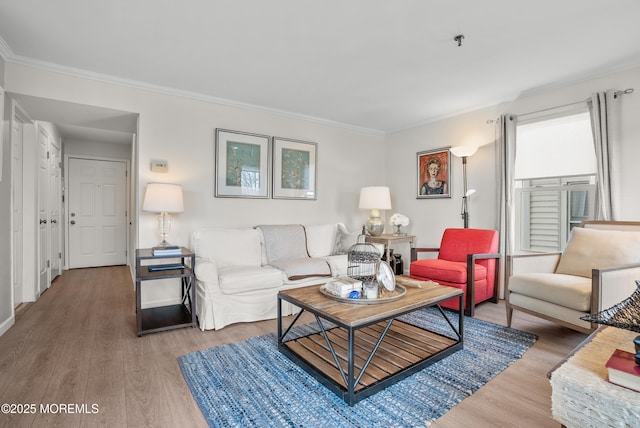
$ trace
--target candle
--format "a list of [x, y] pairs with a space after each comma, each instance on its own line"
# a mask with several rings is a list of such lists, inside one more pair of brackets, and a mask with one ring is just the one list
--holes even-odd
[[374, 282], [365, 282], [364, 285], [364, 295], [366, 299], [376, 299], [378, 296], [378, 286], [377, 282], [373, 281]]

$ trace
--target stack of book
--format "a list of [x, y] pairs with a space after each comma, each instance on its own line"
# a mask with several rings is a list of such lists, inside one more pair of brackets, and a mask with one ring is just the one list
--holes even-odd
[[178, 246], [166, 246], [164, 247], [156, 247], [152, 248], [152, 252], [154, 256], [167, 256], [176, 255], [178, 256], [182, 254], [182, 249]]
[[609, 382], [640, 392], [640, 365], [636, 365], [636, 360], [634, 354], [618, 349], [616, 349], [606, 364], [608, 371]]

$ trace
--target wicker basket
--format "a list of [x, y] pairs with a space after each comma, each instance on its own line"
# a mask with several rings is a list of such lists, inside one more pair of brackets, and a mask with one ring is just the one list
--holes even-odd
[[367, 282], [375, 281], [377, 264], [380, 260], [381, 254], [373, 244], [365, 242], [366, 238], [364, 234], [358, 236], [357, 243], [350, 247], [348, 251], [348, 262], [347, 273], [348, 277]]

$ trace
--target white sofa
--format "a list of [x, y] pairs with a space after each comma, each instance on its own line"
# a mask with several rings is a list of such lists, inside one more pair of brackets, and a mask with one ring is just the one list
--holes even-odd
[[[263, 231], [259, 228], [234, 229], [216, 228], [199, 229], [192, 234], [191, 245], [196, 254], [195, 272], [197, 280], [197, 300], [196, 309], [201, 330], [218, 329], [230, 324], [240, 322], [250, 322], [275, 318], [277, 314], [277, 294], [280, 290], [307, 285], [325, 283], [330, 277], [347, 276], [347, 249], [357, 241], [358, 232], [348, 232], [345, 226], [339, 223], [331, 224], [303, 225], [306, 238], [306, 247], [309, 257], [326, 261], [331, 270], [329, 276], [313, 276], [300, 279], [289, 279], [285, 272], [268, 264]], [[298, 310], [287, 304], [283, 304], [283, 314], [288, 315]]]

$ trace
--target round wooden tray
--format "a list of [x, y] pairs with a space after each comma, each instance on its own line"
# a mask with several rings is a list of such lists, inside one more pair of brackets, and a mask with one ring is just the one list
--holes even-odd
[[382, 294], [383, 297], [380, 297], [376, 299], [355, 299], [345, 298], [328, 293], [325, 289], [326, 285], [321, 285], [319, 288], [320, 293], [329, 298], [342, 302], [346, 303], [363, 305], [380, 304], [389, 302], [394, 301], [399, 299], [405, 295], [407, 290], [403, 285], [396, 284], [394, 291], [387, 291], [385, 290]]

